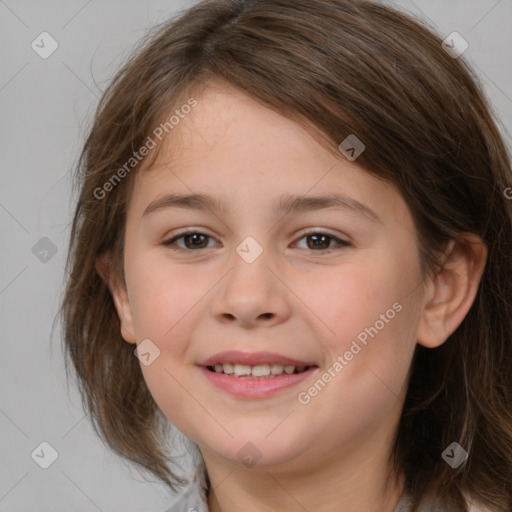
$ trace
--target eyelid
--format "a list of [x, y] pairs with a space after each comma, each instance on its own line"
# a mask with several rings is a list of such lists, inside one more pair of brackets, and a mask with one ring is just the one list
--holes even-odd
[[324, 228], [305, 228], [298, 233], [296, 239], [295, 244], [301, 239], [306, 236], [316, 234], [323, 235], [327, 236], [333, 240], [338, 243], [338, 247], [334, 247], [326, 249], [316, 250], [308, 250], [313, 253], [326, 254], [338, 250], [342, 248], [354, 246], [351, 242], [332, 233]]
[[[176, 240], [182, 237], [187, 235], [200, 234], [205, 236], [211, 239], [215, 239], [215, 236], [211, 235], [203, 228], [185, 228], [179, 231], [172, 235], [172, 237], [161, 243], [164, 245], [170, 245]], [[192, 250], [179, 248], [178, 250], [183, 250], [187, 251], [192, 252]]]
[[322, 234], [327, 235], [341, 242], [344, 242], [349, 243], [349, 241], [347, 240], [342, 239], [339, 235], [333, 233], [327, 229], [325, 228], [305, 228], [301, 230], [300, 230], [297, 235], [298, 237], [302, 237], [306, 235], [315, 234]]

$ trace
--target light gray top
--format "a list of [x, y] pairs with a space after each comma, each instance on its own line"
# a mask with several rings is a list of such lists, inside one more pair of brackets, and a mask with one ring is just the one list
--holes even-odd
[[[197, 466], [191, 483], [181, 496], [177, 502], [163, 512], [209, 512], [207, 501], [207, 497], [208, 483], [206, 477], [206, 469], [203, 461]], [[410, 505], [410, 497], [404, 496], [397, 505], [393, 512], [408, 512]], [[427, 512], [427, 509], [421, 508], [421, 511]]]

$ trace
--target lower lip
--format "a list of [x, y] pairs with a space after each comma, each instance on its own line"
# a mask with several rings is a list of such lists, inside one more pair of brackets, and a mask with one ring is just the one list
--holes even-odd
[[219, 373], [213, 372], [204, 367], [200, 367], [200, 369], [208, 380], [217, 387], [237, 397], [244, 398], [266, 398], [272, 396], [285, 389], [295, 386], [309, 377], [319, 368], [311, 367], [307, 370], [301, 373], [293, 374], [282, 374], [277, 376], [266, 378], [254, 378], [234, 377]]

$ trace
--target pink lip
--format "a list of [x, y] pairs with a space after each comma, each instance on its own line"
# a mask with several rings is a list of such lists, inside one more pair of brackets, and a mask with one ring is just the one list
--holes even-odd
[[[314, 372], [318, 371], [318, 367], [312, 366], [302, 373], [292, 374], [283, 374], [268, 378], [253, 378], [235, 377], [210, 371], [205, 366], [201, 366], [200, 369], [205, 377], [216, 387], [238, 398], [267, 398], [285, 389], [293, 386], [308, 378]], [[238, 358], [237, 362], [241, 362]]]
[[274, 364], [300, 366], [316, 366], [315, 362], [297, 360], [276, 353], [268, 352], [252, 352], [254, 353], [232, 350], [219, 353], [205, 360], [198, 365], [204, 367], [219, 364], [229, 363], [236, 364], [234, 363], [244, 364], [252, 366], [264, 364]]

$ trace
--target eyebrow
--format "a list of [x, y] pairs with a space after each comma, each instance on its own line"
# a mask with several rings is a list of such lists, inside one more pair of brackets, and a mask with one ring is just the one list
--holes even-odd
[[[375, 212], [361, 202], [342, 194], [328, 194], [320, 196], [308, 196], [286, 195], [281, 195], [273, 206], [273, 213], [281, 216], [289, 214], [333, 208], [345, 210], [363, 216], [372, 222], [379, 223], [383, 223]], [[214, 210], [226, 212], [228, 209], [226, 201], [219, 197], [207, 194], [168, 194], [153, 201], [147, 206], [142, 215], [145, 216], [158, 210], [173, 208], [205, 210]]]

